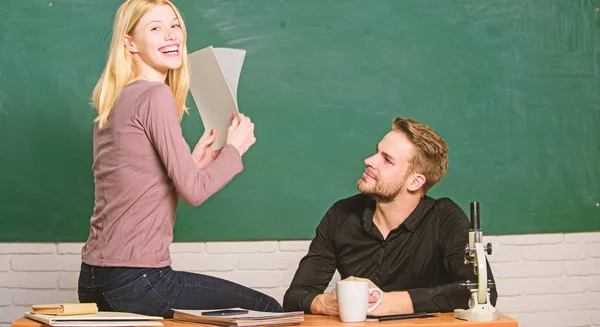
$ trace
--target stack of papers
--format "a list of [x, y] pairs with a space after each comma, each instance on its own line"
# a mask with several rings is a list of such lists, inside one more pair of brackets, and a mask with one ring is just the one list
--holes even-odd
[[[202, 315], [203, 312], [215, 310], [187, 310], [173, 309], [174, 313], [174, 320], [189, 322], [215, 325], [222, 326], [236, 326], [243, 327], [266, 326], [298, 325], [304, 322], [304, 313], [300, 311], [294, 312], [274, 313], [248, 310], [248, 312], [243, 314], [224, 316], [206, 316]], [[229, 308], [229, 310], [242, 310], [239, 308]]]
[[25, 313], [25, 317], [38, 321], [51, 326], [64, 327], [79, 327], [102, 326], [113, 326], [117, 327], [138, 326], [162, 326], [163, 324], [159, 321], [164, 318], [161, 317], [141, 315], [132, 313], [118, 312], [103, 312], [101, 311], [94, 314], [64, 315], [59, 315], [37, 314], [30, 311]]

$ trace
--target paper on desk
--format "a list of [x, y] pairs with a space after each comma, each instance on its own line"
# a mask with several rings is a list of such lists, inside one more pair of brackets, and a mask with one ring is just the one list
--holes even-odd
[[205, 130], [215, 129], [216, 139], [212, 146], [214, 150], [226, 144], [227, 130], [231, 123], [232, 114], [239, 114], [237, 102], [237, 88], [246, 52], [245, 50], [226, 48], [215, 48], [210, 46], [187, 55], [191, 72], [190, 90], [200, 114]]
[[52, 326], [75, 327], [98, 326], [118, 326], [122, 327], [127, 326], [162, 326], [161, 320], [164, 318], [157, 316], [153, 316], [143, 315], [125, 312], [104, 312], [100, 311], [94, 314], [89, 314], [62, 316], [40, 314], [36, 314], [29, 311], [23, 315], [26, 317], [43, 323]]

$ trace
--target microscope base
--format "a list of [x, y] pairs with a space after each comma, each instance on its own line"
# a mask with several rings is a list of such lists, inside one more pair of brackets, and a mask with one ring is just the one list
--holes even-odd
[[463, 320], [472, 321], [493, 321], [499, 319], [499, 313], [497, 309], [492, 306], [488, 303], [489, 304], [479, 304], [474, 306], [467, 310], [461, 309], [455, 309], [454, 314], [455, 318]]

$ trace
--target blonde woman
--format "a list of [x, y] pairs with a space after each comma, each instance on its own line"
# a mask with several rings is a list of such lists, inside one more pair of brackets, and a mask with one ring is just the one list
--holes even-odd
[[111, 43], [106, 66], [93, 92], [92, 103], [98, 111], [94, 129], [94, 157], [95, 203], [89, 237], [82, 250], [82, 265], [79, 278], [78, 292], [80, 302], [96, 302], [102, 311], [120, 311], [172, 317], [172, 308], [191, 309], [213, 309], [236, 307], [264, 311], [282, 311], [280, 304], [269, 296], [229, 281], [209, 276], [172, 270], [169, 252], [179, 197], [193, 206], [198, 206], [242, 171], [242, 156], [255, 141], [252, 122], [247, 116], [232, 117], [232, 124], [228, 131], [227, 144], [219, 151], [213, 152], [210, 146], [215, 139], [215, 132], [205, 132], [192, 152], [184, 140], [179, 123], [186, 109], [184, 104], [189, 82], [186, 48], [186, 31], [181, 17], [175, 6], [167, 0], [129, 0], [122, 4], [116, 15]]

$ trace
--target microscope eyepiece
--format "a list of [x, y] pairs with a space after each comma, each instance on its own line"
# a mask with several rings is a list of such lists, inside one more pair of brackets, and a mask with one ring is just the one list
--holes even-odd
[[472, 202], [470, 203], [471, 223], [471, 230], [475, 231], [480, 229], [480, 209], [479, 202]]

